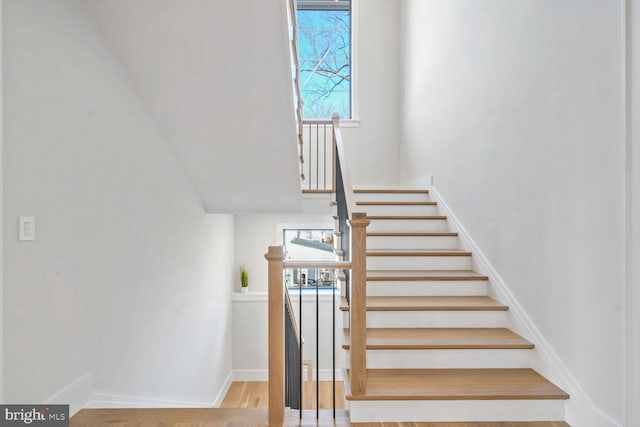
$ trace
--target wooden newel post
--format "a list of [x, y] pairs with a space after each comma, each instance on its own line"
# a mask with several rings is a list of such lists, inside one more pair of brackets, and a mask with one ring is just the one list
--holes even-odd
[[351, 261], [352, 265], [351, 273], [350, 313], [351, 319], [350, 326], [351, 330], [350, 361], [350, 378], [351, 392], [355, 395], [364, 393], [366, 389], [366, 228], [370, 223], [365, 213], [353, 213], [352, 218], [349, 222], [351, 230]]
[[270, 246], [265, 257], [268, 262], [268, 346], [269, 410], [269, 423], [282, 423], [284, 419], [284, 392], [285, 376], [284, 367], [285, 363], [284, 348], [284, 302], [283, 271], [284, 251], [282, 246]]

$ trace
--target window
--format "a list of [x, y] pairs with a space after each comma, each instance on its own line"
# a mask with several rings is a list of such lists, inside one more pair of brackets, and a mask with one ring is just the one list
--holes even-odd
[[352, 13], [350, 0], [297, 0], [297, 7], [299, 58], [301, 73], [301, 88], [304, 105], [303, 117], [311, 119], [323, 119], [330, 118], [332, 113], [338, 112], [342, 118], [352, 119], [352, 70], [351, 45]]
[[[318, 260], [335, 261], [335, 254], [333, 248], [333, 231], [330, 229], [313, 229], [291, 228], [283, 228], [282, 233], [282, 239], [287, 260]], [[285, 271], [285, 281], [287, 286], [293, 288], [302, 288], [318, 286], [324, 288], [331, 288], [335, 286], [335, 274], [333, 269], [295, 269]]]

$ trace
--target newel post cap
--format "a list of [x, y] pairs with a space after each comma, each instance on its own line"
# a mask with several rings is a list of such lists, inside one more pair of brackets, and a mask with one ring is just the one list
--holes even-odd
[[369, 225], [371, 221], [367, 218], [367, 214], [362, 212], [354, 212], [352, 215], [352, 219], [348, 221], [349, 225], [352, 227], [365, 227]]
[[284, 253], [284, 249], [283, 246], [269, 246], [268, 251], [264, 256], [266, 260], [271, 261], [283, 261], [285, 257]]

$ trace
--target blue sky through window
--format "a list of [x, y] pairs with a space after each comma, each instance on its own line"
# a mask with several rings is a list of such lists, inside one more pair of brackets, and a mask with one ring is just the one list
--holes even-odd
[[299, 46], [302, 96], [304, 100], [304, 106], [303, 117], [310, 119], [321, 119], [330, 118], [333, 112], [338, 112], [342, 118], [351, 118], [351, 55], [350, 12], [346, 10], [298, 10]]

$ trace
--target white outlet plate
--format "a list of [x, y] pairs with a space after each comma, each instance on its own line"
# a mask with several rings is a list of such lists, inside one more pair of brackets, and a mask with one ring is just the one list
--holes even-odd
[[35, 241], [35, 217], [31, 217], [21, 216], [19, 219], [19, 241]]

